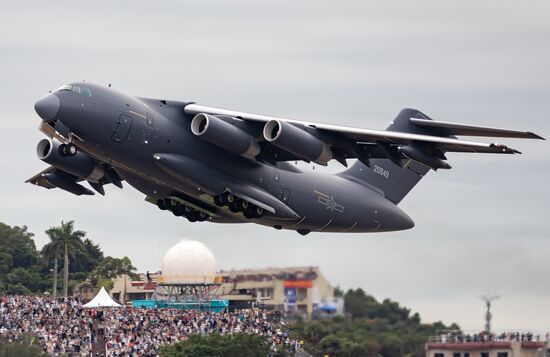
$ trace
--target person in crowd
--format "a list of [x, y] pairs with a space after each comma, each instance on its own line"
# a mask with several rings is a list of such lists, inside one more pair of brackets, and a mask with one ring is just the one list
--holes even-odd
[[272, 312], [259, 309], [244, 309], [231, 312], [223, 311], [219, 313], [194, 310], [170, 309], [145, 309], [123, 308], [85, 309], [79, 300], [71, 298], [52, 299], [48, 297], [34, 296], [0, 296], [0, 335], [14, 341], [26, 334], [35, 335], [44, 351], [53, 356], [70, 355], [92, 355], [92, 345], [103, 342], [106, 356], [157, 356], [161, 345], [173, 343], [187, 339], [189, 335], [218, 333], [223, 335], [242, 332], [264, 336], [274, 350], [282, 348], [295, 352], [299, 347], [298, 341], [291, 339], [286, 331], [281, 330], [276, 323], [278, 315]]

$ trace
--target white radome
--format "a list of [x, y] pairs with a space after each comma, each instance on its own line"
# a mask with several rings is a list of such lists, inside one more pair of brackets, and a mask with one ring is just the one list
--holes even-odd
[[213, 254], [203, 243], [196, 241], [182, 241], [169, 249], [164, 256], [162, 263], [162, 275], [164, 284], [202, 284], [206, 283], [210, 284], [214, 282], [216, 275], [216, 261]]

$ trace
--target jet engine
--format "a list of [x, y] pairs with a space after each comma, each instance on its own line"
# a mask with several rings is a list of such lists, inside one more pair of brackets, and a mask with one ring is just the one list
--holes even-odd
[[42, 139], [37, 146], [37, 156], [43, 161], [59, 169], [77, 177], [85, 179], [92, 182], [97, 182], [102, 179], [105, 173], [103, 169], [97, 165], [91, 158], [82, 152], [78, 152], [73, 156], [63, 155], [60, 144], [49, 139]]
[[277, 120], [271, 120], [264, 125], [263, 135], [266, 140], [276, 146], [300, 157], [325, 166], [333, 157], [332, 151], [326, 143], [304, 130], [285, 122]]
[[218, 117], [208, 114], [200, 113], [195, 116], [191, 123], [191, 130], [193, 134], [212, 144], [216, 145], [226, 150], [248, 158], [253, 158], [259, 154], [261, 149], [259, 145], [252, 136], [228, 122]]

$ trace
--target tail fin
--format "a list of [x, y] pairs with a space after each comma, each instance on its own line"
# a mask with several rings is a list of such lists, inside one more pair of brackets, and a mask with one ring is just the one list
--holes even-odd
[[[370, 159], [370, 167], [358, 161], [351, 167], [347, 170], [341, 173], [341, 176], [366, 183], [382, 191], [389, 200], [397, 204], [406, 196], [430, 169], [430, 168], [413, 160], [401, 160], [395, 157], [391, 158], [393, 153], [388, 152], [388, 158], [384, 158]], [[411, 133], [423, 134], [420, 128], [416, 127], [410, 122], [410, 118], [416, 118], [430, 120], [432, 119], [417, 110], [408, 108], [402, 110], [386, 130]]]

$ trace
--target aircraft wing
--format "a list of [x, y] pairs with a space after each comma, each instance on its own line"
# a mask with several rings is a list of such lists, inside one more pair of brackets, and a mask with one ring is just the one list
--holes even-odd
[[25, 181], [26, 183], [30, 183], [49, 189], [55, 188], [57, 187], [53, 185], [47, 181], [44, 177], [44, 175], [51, 173], [57, 169], [53, 166], [49, 166], [49, 167], [43, 170], [37, 174]]
[[[264, 125], [272, 121], [287, 123], [307, 131], [328, 144], [340, 158], [340, 162], [345, 163], [346, 158], [366, 158], [389, 157], [392, 161], [396, 161], [402, 147], [413, 145], [428, 148], [429, 156], [434, 156], [440, 159], [444, 159], [444, 152], [498, 153], [505, 154], [515, 154], [520, 152], [505, 145], [495, 142], [488, 143], [464, 140], [459, 139], [454, 135], [544, 139], [538, 135], [528, 132], [435, 121], [420, 112], [413, 109], [404, 109], [392, 123], [387, 130], [376, 130], [359, 128], [304, 121], [242, 112], [200, 105], [192, 103], [184, 107], [185, 112], [192, 115], [201, 113], [234, 117], [258, 125]], [[334, 158], [339, 159], [336, 154]]]

